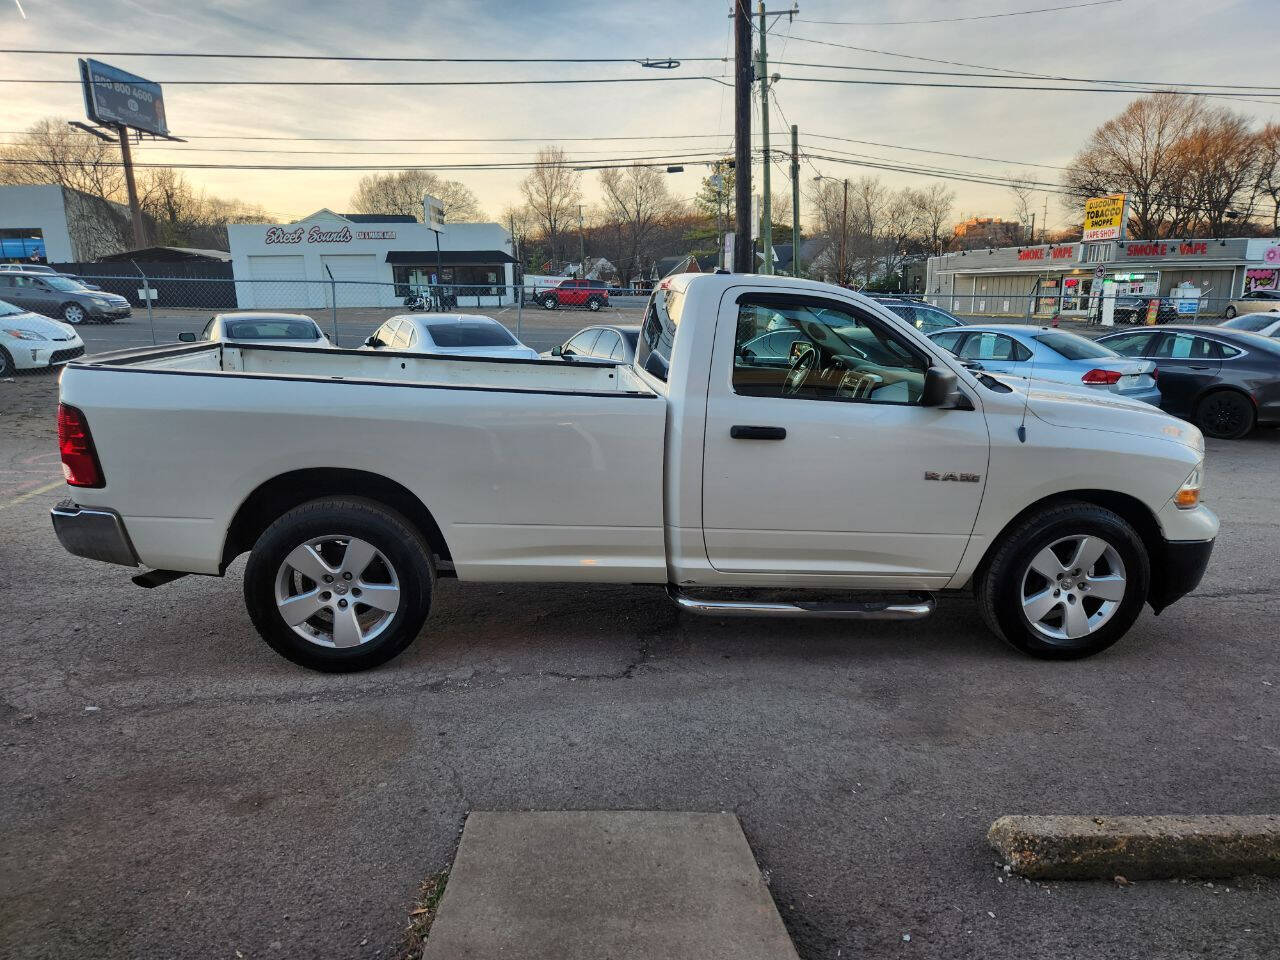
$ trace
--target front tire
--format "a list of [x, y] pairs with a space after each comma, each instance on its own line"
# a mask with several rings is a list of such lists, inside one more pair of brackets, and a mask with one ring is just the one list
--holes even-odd
[[15, 364], [11, 356], [4, 347], [0, 347], [0, 376], [12, 376], [16, 369]]
[[243, 582], [247, 610], [260, 635], [275, 651], [296, 664], [322, 672], [353, 672], [378, 666], [397, 656], [415, 639], [429, 611], [436, 576], [428, 548], [417, 531], [401, 515], [373, 501], [356, 498], [328, 498], [311, 501], [285, 513], [263, 533], [251, 551]]
[[1233, 440], [1243, 438], [1253, 429], [1256, 416], [1253, 405], [1247, 397], [1230, 390], [1218, 390], [1204, 397], [1196, 406], [1195, 422], [1205, 435], [1215, 438]]
[[1040, 659], [1065, 660], [1088, 657], [1115, 644], [1135, 622], [1147, 597], [1150, 580], [1150, 562], [1143, 542], [1130, 524], [1111, 510], [1081, 502], [1069, 502], [1050, 507], [1026, 519], [1005, 536], [975, 582], [979, 609], [991, 630], [1019, 651]]
[[66, 303], [62, 309], [62, 315], [64, 320], [68, 323], [74, 325], [78, 325], [85, 321], [86, 315], [83, 307], [75, 303]]
[[543, 298], [541, 302], [544, 309], [547, 310], [555, 310], [558, 306], [558, 299], [554, 296], [549, 295]]

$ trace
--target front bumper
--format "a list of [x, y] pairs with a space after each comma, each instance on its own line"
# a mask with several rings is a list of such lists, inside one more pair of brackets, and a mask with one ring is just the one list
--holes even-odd
[[1199, 584], [1206, 569], [1215, 544], [1215, 540], [1199, 541], [1165, 541], [1162, 556], [1152, 558], [1152, 578], [1148, 601], [1156, 614], [1195, 589]]
[[138, 558], [119, 514], [110, 510], [81, 507], [69, 499], [61, 502], [51, 511], [51, 519], [58, 539], [65, 549], [74, 555], [127, 566], [139, 566]]
[[95, 303], [85, 306], [86, 315], [95, 319], [108, 318], [117, 319], [131, 316], [131, 306], [127, 304], [121, 305], [101, 305]]
[[30, 345], [11, 345], [10, 350], [16, 366], [21, 369], [40, 369], [64, 364], [84, 354], [85, 350], [83, 342], [59, 341], [29, 341]]

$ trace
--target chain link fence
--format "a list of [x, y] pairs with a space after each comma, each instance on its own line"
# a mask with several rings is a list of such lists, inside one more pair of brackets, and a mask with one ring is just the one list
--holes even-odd
[[1018, 295], [1005, 293], [993, 294], [986, 293], [968, 294], [948, 293], [900, 295], [902, 299], [916, 300], [938, 307], [966, 320], [1067, 324], [1085, 326], [1111, 326], [1178, 323], [1183, 324], [1213, 324], [1251, 309], [1236, 298], [1217, 296], [1183, 295], [1176, 290], [1165, 296], [1145, 294], [1086, 294], [1076, 297], [1058, 292]]

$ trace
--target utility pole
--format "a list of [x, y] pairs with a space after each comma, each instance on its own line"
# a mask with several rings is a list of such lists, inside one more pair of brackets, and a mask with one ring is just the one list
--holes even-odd
[[132, 228], [135, 249], [140, 249], [146, 246], [145, 231], [136, 186], [129, 142], [129, 136], [127, 128], [122, 124], [118, 124], [117, 129], [121, 150], [126, 182], [127, 196], [131, 214]]
[[773, 275], [771, 209], [771, 168], [769, 106], [769, 80], [767, 54], [767, 24], [764, 0], [759, 0], [758, 9], [760, 104], [763, 157], [762, 169], [763, 211], [761, 230], [763, 258], [761, 274]]
[[847, 209], [848, 201], [848, 180], [846, 177], [843, 181], [843, 196], [841, 226], [841, 232], [839, 248], [839, 283], [845, 286], [847, 273], [846, 262]]
[[1047, 209], [1049, 200], [1047, 191], [1045, 195], [1043, 217], [1041, 227], [1041, 234], [1042, 242], [1047, 236]]
[[792, 276], [800, 277], [800, 201], [799, 178], [798, 137], [798, 127], [794, 123], [791, 127], [791, 173], [792, 209]]
[[751, 142], [750, 101], [753, 77], [751, 53], [751, 22], [746, 6], [747, 0], [734, 0], [735, 76], [735, 227], [736, 233], [732, 271], [739, 273], [753, 273], [753, 251], [750, 238], [751, 194]]
[[580, 278], [585, 278], [586, 274], [585, 239], [583, 229], [583, 221], [582, 204], [578, 204], [578, 211], [579, 230], [580, 246]]

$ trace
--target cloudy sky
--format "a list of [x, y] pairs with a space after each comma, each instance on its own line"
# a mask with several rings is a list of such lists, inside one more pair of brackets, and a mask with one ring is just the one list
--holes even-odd
[[[0, 0], [0, 47], [74, 50], [473, 57], [621, 57], [682, 59], [680, 69], [662, 72], [632, 64], [402, 64], [194, 60], [115, 55], [101, 59], [164, 84], [169, 127], [188, 145], [143, 144], [137, 161], [299, 165], [426, 164], [469, 185], [491, 216], [518, 200], [519, 171], [449, 171], [449, 164], [522, 161], [541, 142], [558, 142], [582, 161], [660, 155], [683, 160], [686, 171], [669, 179], [676, 196], [693, 197], [709, 156], [730, 149], [733, 124], [731, 89], [709, 77], [730, 82], [731, 24], [727, 0], [616, 0], [612, 3], [499, 0], [363, 0], [215, 0], [197, 5], [156, 0], [19, 0]], [[1125, 105], [1127, 94], [991, 91], [803, 82], [801, 76], [988, 84], [991, 71], [906, 59], [889, 53], [1042, 74], [1160, 83], [1272, 83], [1280, 5], [1276, 0], [1125, 0], [1060, 12], [960, 22], [871, 25], [864, 22], [982, 15], [1081, 2], [1070, 0], [803, 0], [795, 23], [781, 17], [770, 29], [769, 52], [780, 81], [772, 117], [775, 133], [798, 123], [803, 151], [993, 175], [1024, 169], [1051, 183], [1090, 129]], [[191, 179], [213, 192], [261, 204], [279, 219], [293, 219], [321, 206], [345, 210], [359, 171], [190, 170]], [[0, 140], [44, 116], [81, 119], [84, 107], [78, 85], [6, 84], [0, 108]], [[179, 85], [179, 80], [460, 80], [679, 77], [661, 82], [529, 86], [341, 87]], [[75, 55], [28, 56], [0, 53], [0, 78], [75, 79]], [[958, 217], [1011, 213], [1011, 197], [1000, 187], [955, 182]], [[975, 72], [985, 76], [966, 78], [832, 70], [793, 63]], [[868, 170], [817, 158], [803, 166], [806, 189], [815, 174], [857, 177]], [[1280, 102], [1224, 102], [1261, 120], [1280, 119]], [[417, 138], [422, 142], [219, 139], [214, 137]], [[928, 184], [924, 175], [880, 172], [893, 186]], [[534, 142], [456, 142], [461, 138], [534, 138]], [[970, 154], [983, 160], [933, 155], [900, 148]], [[1050, 199], [1049, 223], [1063, 222], [1063, 210]], [[871, 54], [815, 41], [886, 51]], [[598, 195], [593, 178], [587, 178], [588, 200]], [[878, 147], [819, 137], [874, 141]], [[812, 21], [864, 21], [859, 26]]]

